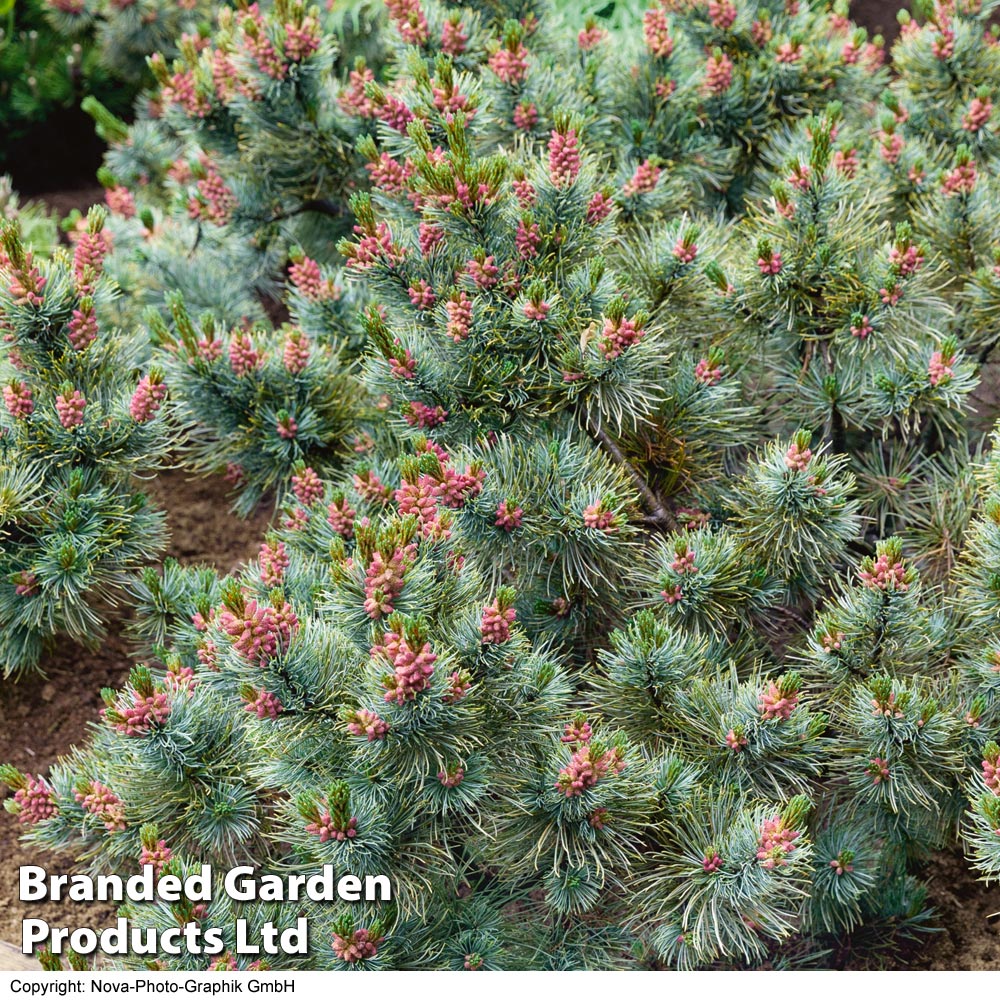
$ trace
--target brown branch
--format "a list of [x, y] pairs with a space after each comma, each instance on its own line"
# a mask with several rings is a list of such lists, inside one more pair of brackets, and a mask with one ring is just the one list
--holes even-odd
[[627, 458], [618, 445], [607, 433], [604, 429], [591, 420], [587, 426], [588, 431], [616, 463], [626, 471], [642, 498], [647, 509], [646, 523], [661, 530], [674, 530], [676, 524], [672, 515], [649, 484]]

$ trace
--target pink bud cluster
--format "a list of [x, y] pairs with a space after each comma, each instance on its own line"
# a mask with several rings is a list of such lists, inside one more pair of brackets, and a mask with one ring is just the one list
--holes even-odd
[[916, 273], [924, 262], [925, 258], [921, 250], [917, 245], [910, 243], [905, 248], [894, 247], [890, 250], [889, 261], [891, 266], [903, 276], [908, 276]]
[[284, 45], [285, 55], [290, 62], [301, 62], [308, 58], [312, 53], [318, 50], [320, 42], [320, 25], [313, 16], [306, 16], [299, 25], [288, 23], [284, 25], [285, 40]]
[[563, 734], [561, 737], [561, 742], [569, 744], [581, 743], [585, 744], [589, 743], [593, 735], [593, 731], [589, 722], [584, 719], [574, 721], [565, 725]]
[[582, 514], [582, 519], [585, 527], [609, 534], [617, 533], [619, 529], [619, 518], [616, 512], [604, 506], [602, 500], [585, 508]]
[[527, 223], [523, 219], [519, 221], [515, 237], [515, 243], [520, 258], [524, 260], [530, 259], [536, 256], [541, 242], [541, 234], [537, 223], [531, 222]]
[[644, 15], [644, 37], [647, 48], [654, 57], [664, 59], [669, 58], [673, 51], [674, 43], [669, 31], [669, 25], [666, 14], [661, 8], [653, 8], [646, 11]]
[[623, 317], [614, 320], [605, 317], [599, 347], [604, 357], [608, 360], [613, 360], [619, 357], [626, 350], [643, 339], [646, 335], [645, 329], [637, 325], [634, 319]]
[[430, 255], [435, 248], [444, 241], [445, 235], [443, 228], [436, 223], [423, 221], [419, 224], [418, 233], [419, 249], [421, 254], [426, 257]]
[[134, 196], [129, 189], [121, 185], [116, 185], [105, 190], [105, 200], [110, 211], [127, 219], [133, 218], [136, 214], [136, 208]]
[[187, 208], [190, 219], [208, 221], [220, 227], [229, 222], [238, 203], [234, 194], [225, 182], [216, 166], [208, 158], [203, 156], [201, 162], [206, 175], [197, 181], [197, 194], [190, 197]]
[[722, 375], [722, 371], [720, 367], [712, 362], [708, 357], [703, 357], [697, 363], [694, 370], [694, 376], [695, 380], [705, 385], [716, 385], [721, 381]]
[[974, 133], [984, 128], [988, 124], [994, 110], [992, 102], [988, 98], [982, 99], [977, 97], [973, 99], [962, 120], [962, 129]]
[[280, 414], [276, 417], [275, 430], [279, 437], [286, 440], [294, 440], [298, 434], [298, 425], [294, 418], [286, 413]]
[[492, 254], [483, 258], [482, 263], [474, 259], [466, 262], [465, 271], [480, 288], [492, 288], [497, 282], [497, 276], [500, 271]]
[[795, 842], [800, 836], [799, 832], [788, 829], [782, 817], [776, 817], [763, 821], [758, 842], [757, 858], [765, 869], [773, 869], [787, 865], [787, 858], [795, 849]]
[[206, 639], [198, 645], [198, 661], [206, 670], [210, 670], [214, 673], [219, 673], [219, 647], [214, 644], [210, 639]]
[[873, 563], [871, 570], [862, 570], [859, 575], [864, 585], [869, 589], [886, 591], [894, 589], [905, 593], [910, 587], [906, 579], [906, 571], [901, 560], [890, 562], [890, 557], [885, 553], [881, 553]]
[[291, 476], [291, 484], [294, 495], [304, 506], [308, 507], [320, 500], [324, 494], [324, 488], [322, 480], [312, 468], [307, 466]]
[[239, 377], [246, 376], [262, 365], [262, 355], [255, 349], [251, 335], [247, 333], [234, 333], [229, 343], [229, 357], [232, 370]]
[[887, 287], [880, 288], [879, 293], [883, 304], [889, 306], [897, 306], [901, 298], [903, 290], [901, 285], [894, 282], [889, 282]]
[[115, 712], [119, 719], [112, 723], [116, 731], [130, 737], [147, 735], [154, 726], [162, 726], [170, 716], [170, 704], [166, 692], [155, 691], [147, 695], [134, 691], [132, 705], [116, 705]]
[[604, 39], [608, 37], [608, 32], [597, 25], [593, 23], [590, 27], [586, 27], [578, 33], [577, 40], [579, 49], [584, 52], [589, 52], [598, 46]]
[[[181, 71], [170, 75], [160, 89], [160, 103], [164, 105], [177, 104], [192, 118], [204, 118], [211, 112], [211, 104], [207, 96], [197, 88], [193, 71]], [[161, 57], [153, 55], [153, 62], [165, 65]]]
[[757, 261], [757, 265], [762, 276], [771, 276], [779, 274], [783, 268], [783, 261], [780, 252], [776, 251], [771, 251], [769, 255], [759, 257]]
[[455, 17], [446, 21], [442, 28], [440, 44], [443, 52], [448, 55], [455, 56], [464, 54], [469, 37], [462, 23], [459, 18]]
[[672, 255], [682, 264], [689, 264], [694, 262], [698, 254], [698, 246], [692, 241], [684, 237], [679, 237], [672, 249]]
[[32, 825], [57, 815], [58, 811], [54, 791], [45, 779], [26, 774], [24, 787], [15, 790], [14, 799], [18, 822], [25, 825]]
[[735, 753], [741, 752], [748, 744], [746, 737], [741, 733], [738, 734], [734, 729], [729, 729], [725, 737], [725, 742], [729, 749]]
[[339, 298], [340, 291], [333, 283], [332, 279], [324, 279], [319, 264], [314, 260], [308, 257], [305, 257], [289, 266], [289, 279], [302, 296], [309, 301], [315, 302]]
[[511, 47], [501, 47], [488, 59], [488, 66], [503, 83], [510, 85], [518, 84], [524, 80], [527, 74], [528, 66], [528, 52], [521, 43], [517, 42]]
[[247, 51], [255, 61], [260, 71], [276, 80], [283, 80], [288, 70], [284, 60], [278, 52], [267, 33], [266, 25], [256, 4], [252, 4], [248, 10], [242, 23], [244, 30], [243, 36]]
[[944, 61], [954, 56], [955, 33], [948, 23], [941, 23], [938, 27], [938, 36], [933, 42], [931, 48], [934, 55], [939, 61]]
[[709, 0], [708, 7], [709, 17], [714, 27], [720, 30], [728, 30], [736, 20], [737, 12], [735, 5], [729, 0]]
[[437, 773], [437, 777], [441, 785], [446, 788], [454, 788], [461, 784], [465, 776], [464, 767], [457, 765], [446, 770], [442, 770]]
[[872, 699], [870, 703], [872, 707], [872, 715], [875, 717], [903, 719], [903, 713], [898, 706], [895, 693], [891, 691], [884, 699], [876, 698]]
[[512, 188], [520, 208], [525, 209], [530, 208], [536, 201], [537, 193], [534, 187], [529, 180], [524, 178], [513, 181]]
[[661, 168], [647, 159], [640, 164], [631, 178], [623, 187], [623, 192], [626, 197], [650, 193], [655, 190], [661, 175]]
[[55, 406], [60, 423], [67, 431], [84, 424], [84, 413], [87, 403], [86, 399], [78, 389], [71, 392], [57, 395], [55, 401]]
[[755, 45], [762, 48], [769, 43], [773, 35], [773, 29], [770, 20], [755, 20], [751, 27], [751, 37]]
[[774, 719], [788, 720], [798, 705], [799, 697], [798, 693], [793, 691], [784, 694], [775, 682], [770, 681], [766, 690], [759, 697], [758, 705], [763, 721], [770, 721]]
[[883, 131], [878, 134], [878, 138], [880, 143], [879, 153], [884, 162], [892, 166], [898, 163], [902, 153], [905, 143], [904, 137], [899, 132], [889, 133]]
[[375, 619], [393, 612], [393, 601], [402, 593], [406, 568], [415, 556], [416, 550], [414, 544], [398, 549], [387, 559], [379, 550], [374, 553], [366, 573], [364, 607], [370, 618]]
[[15, 594], [18, 596], [30, 596], [37, 592], [38, 588], [37, 578], [35, 574], [29, 571], [24, 570], [14, 575], [12, 581], [15, 585]]
[[423, 533], [426, 538], [435, 533], [439, 520], [438, 498], [440, 494], [440, 484], [429, 475], [424, 474], [414, 483], [403, 480], [399, 489], [395, 491], [394, 498], [398, 505], [399, 513], [403, 515], [416, 515]]
[[33, 254], [27, 251], [23, 267], [11, 275], [9, 286], [9, 292], [15, 305], [24, 306], [40, 306], [43, 301], [43, 292], [47, 283], [47, 279], [33, 263]]
[[[471, 327], [472, 319], [472, 302], [464, 292], [460, 292], [446, 303], [446, 309], [448, 317], [446, 331], [455, 343], [459, 343], [467, 338]], [[492, 258], [487, 258], [485, 263], [481, 265], [474, 261], [469, 261], [468, 265], [469, 273], [482, 275], [486, 273], [484, 269], [491, 266], [495, 276], [496, 268], [491, 265]], [[477, 282], [483, 287], [490, 287], [484, 284], [477, 278]], [[473, 273], [474, 267], [480, 270]]]
[[172, 850], [162, 838], [152, 847], [143, 844], [139, 858], [139, 865], [141, 869], [150, 864], [154, 868], [154, 873], [158, 875], [173, 856]]
[[870, 760], [869, 765], [863, 773], [872, 778], [872, 782], [875, 786], [890, 780], [890, 770], [888, 765], [888, 761], [879, 757], [875, 757]]
[[409, 401], [403, 415], [404, 420], [411, 426], [426, 429], [432, 429], [444, 423], [448, 416], [448, 411], [439, 405], [432, 407], [420, 401]]
[[354, 521], [356, 517], [356, 511], [349, 506], [345, 497], [330, 503], [327, 509], [327, 522], [337, 534], [346, 539], [354, 538]]
[[807, 447], [801, 448], [797, 442], [793, 442], [785, 453], [784, 462], [787, 468], [792, 471], [801, 472], [806, 471], [813, 456], [812, 450]]
[[408, 287], [408, 294], [410, 302], [417, 310], [424, 311], [431, 309], [436, 301], [436, 296], [431, 285], [421, 279], [418, 279]]
[[92, 282], [103, 272], [104, 258], [110, 250], [110, 239], [101, 228], [97, 232], [85, 231], [80, 234], [74, 250], [73, 269], [81, 294], [86, 294], [93, 289]]
[[219, 624], [232, 641], [233, 648], [245, 659], [251, 663], [262, 666], [278, 654], [280, 648], [288, 643], [292, 634], [298, 627], [298, 618], [287, 603], [278, 608], [261, 604], [251, 598], [239, 614], [226, 609], [219, 616]]
[[379, 109], [379, 117], [389, 126], [402, 134], [406, 133], [407, 127], [414, 118], [413, 112], [401, 99], [394, 95], [388, 95]]
[[578, 176], [581, 164], [578, 143], [577, 133], [575, 129], [569, 129], [564, 132], [552, 131], [548, 147], [549, 159], [549, 174], [552, 185], [558, 188], [569, 186]]
[[850, 331], [853, 336], [862, 340], [866, 339], [874, 330], [870, 323], [870, 319], [868, 315], [863, 315], [858, 323], [850, 325]]
[[810, 189], [812, 181], [812, 172], [809, 165], [800, 163], [796, 163], [792, 168], [791, 172], [786, 179], [787, 183], [792, 187], [801, 191], [806, 191]]
[[419, 46], [427, 42], [429, 35], [429, 31], [427, 21], [419, 0], [386, 0], [386, 6], [390, 16], [400, 34], [402, 40], [405, 44]]
[[976, 165], [972, 160], [964, 164], [960, 164], [944, 177], [942, 184], [942, 191], [949, 196], [960, 194], [971, 194], [977, 184], [977, 170]]
[[167, 388], [165, 384], [154, 375], [145, 375], [139, 382], [130, 400], [130, 416], [138, 423], [145, 423], [151, 421], [161, 407], [162, 402], [166, 395]]
[[620, 750], [616, 747], [601, 753], [589, 744], [584, 744], [572, 754], [567, 765], [560, 770], [555, 786], [567, 798], [580, 796], [585, 791], [593, 787], [611, 771], [617, 775], [625, 769], [625, 763]]
[[824, 652], [828, 653], [832, 653], [840, 650], [845, 639], [845, 633], [839, 631], [834, 632], [827, 632], [821, 638], [821, 642]]
[[394, 667], [394, 673], [386, 678], [383, 682], [386, 692], [383, 700], [401, 705], [407, 701], [412, 700], [429, 686], [437, 656], [432, 650], [429, 642], [424, 642], [419, 651], [412, 649], [406, 637], [394, 632], [385, 632], [381, 644], [372, 647], [371, 655], [385, 658]]
[[309, 365], [311, 351], [309, 337], [300, 330], [293, 330], [287, 335], [283, 345], [282, 362], [286, 370], [292, 375], [301, 374]]
[[514, 109], [512, 118], [514, 126], [521, 131], [530, 132], [538, 122], [538, 110], [534, 103], [525, 101], [518, 104]]
[[703, 855], [702, 864], [703, 871], [710, 874], [715, 872], [722, 868], [724, 863], [722, 858], [716, 850], [709, 850]]
[[836, 858], [829, 861], [829, 866], [834, 870], [836, 875], [841, 876], [846, 873], [854, 872], [854, 866], [849, 863], [843, 853]]
[[832, 161], [835, 169], [844, 176], [849, 179], [853, 179], [860, 168], [860, 162], [857, 152], [857, 148], [852, 148], [845, 150], [838, 149], [834, 152]]
[[528, 320], [536, 322], [541, 322], [545, 320], [551, 308], [549, 304], [543, 301], [529, 301], [524, 304], [523, 313]]
[[984, 783], [994, 794], [1000, 796], [1000, 765], [998, 765], [998, 760], [995, 756], [992, 760], [988, 759], [982, 760], [981, 764]]
[[306, 825], [305, 830], [319, 838], [320, 842], [325, 843], [329, 841], [343, 842], [357, 837], [357, 817], [351, 816], [344, 827], [340, 827], [334, 822], [328, 810], [319, 815], [318, 820]]
[[374, 82], [374, 75], [371, 69], [365, 67], [350, 71], [347, 85], [341, 93], [338, 100], [341, 109], [349, 116], [361, 118], [376, 118], [377, 110], [375, 103], [366, 93], [367, 84]]
[[472, 680], [470, 675], [466, 670], [452, 672], [447, 682], [446, 691], [442, 696], [442, 701], [448, 704], [453, 704], [462, 700], [471, 688], [472, 684]]
[[262, 544], [259, 555], [260, 577], [263, 583], [270, 587], [275, 587], [280, 585], [283, 579], [285, 570], [289, 567], [289, 559], [283, 542], [279, 541], [273, 546], [266, 542]]
[[347, 729], [353, 736], [364, 737], [371, 742], [385, 739], [388, 734], [390, 725], [374, 712], [366, 709], [358, 709], [347, 716]]
[[588, 204], [586, 215], [586, 222], [590, 225], [596, 225], [604, 221], [610, 214], [614, 206], [613, 199], [602, 191], [596, 191], [591, 198]]
[[509, 533], [520, 527], [522, 523], [523, 511], [521, 507], [509, 505], [507, 501], [503, 501], [497, 506], [494, 525]]
[[92, 305], [88, 302], [73, 310], [71, 319], [67, 325], [67, 335], [73, 349], [79, 351], [83, 350], [97, 339], [98, 331], [97, 317]]
[[507, 643], [511, 636], [511, 626], [515, 620], [517, 611], [512, 607], [502, 610], [494, 604], [483, 609], [480, 629], [482, 645]]
[[348, 265], [356, 270], [365, 271], [381, 261], [391, 267], [403, 259], [405, 251], [393, 243], [391, 231], [385, 222], [380, 222], [372, 229], [367, 231], [360, 226], [355, 226], [354, 230], [360, 237], [357, 243], [347, 248]]
[[698, 573], [699, 569], [695, 563], [696, 555], [693, 549], [687, 548], [685, 552], [677, 554], [671, 564], [671, 569], [676, 573], [680, 575], [689, 574], [693, 575]]
[[775, 61], [780, 64], [793, 64], [800, 61], [803, 53], [802, 47], [800, 43], [788, 41], [778, 46], [775, 55]]
[[126, 830], [125, 809], [124, 804], [111, 789], [98, 781], [90, 781], [84, 791], [75, 792], [75, 800], [81, 805], [83, 809], [101, 819], [104, 823], [107, 832], [120, 832]]
[[734, 65], [725, 53], [718, 51], [716, 53], [708, 57], [705, 67], [704, 86], [706, 93], [716, 96], [720, 96], [728, 91], [732, 83]]
[[15, 419], [25, 419], [34, 412], [34, 401], [30, 387], [24, 382], [15, 380], [3, 387], [3, 397], [5, 406], [10, 414]]
[[333, 934], [332, 945], [333, 951], [337, 958], [349, 964], [353, 964], [376, 957], [379, 945], [384, 941], [383, 937], [373, 935], [368, 929], [362, 928], [354, 931], [345, 937], [338, 934]]
[[954, 375], [954, 370], [952, 366], [954, 362], [954, 355], [939, 351], [932, 354], [928, 367], [928, 377], [931, 385], [936, 386], [948, 382]]

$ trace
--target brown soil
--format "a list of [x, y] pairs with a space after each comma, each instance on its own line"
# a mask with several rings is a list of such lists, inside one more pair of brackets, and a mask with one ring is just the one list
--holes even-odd
[[931, 938], [910, 959], [904, 967], [908, 969], [945, 971], [956, 970], [995, 970], [1000, 968], [1000, 887], [995, 883], [988, 887], [976, 880], [968, 864], [959, 853], [936, 856], [923, 874], [930, 890], [930, 901], [937, 912], [937, 924], [943, 931]]
[[[32, 773], [45, 773], [55, 760], [86, 739], [88, 729], [98, 718], [101, 706], [100, 688], [121, 686], [132, 664], [127, 645], [112, 626], [110, 637], [94, 652], [67, 643], [47, 658], [44, 675], [13, 683], [0, 681], [0, 760]], [[228, 573], [256, 553], [269, 521], [266, 510], [259, 510], [248, 522], [239, 521], [231, 513], [222, 480], [194, 480], [181, 471], [167, 471], [148, 485], [153, 501], [167, 510], [173, 539], [167, 554], [186, 564], [206, 563]], [[29, 916], [47, 920], [55, 926], [103, 926], [114, 914], [111, 908], [97, 904], [62, 903], [24, 904], [17, 899], [18, 867], [23, 864], [49, 864], [53, 871], [66, 871], [65, 864], [18, 842], [21, 831], [13, 816], [0, 808], [0, 939], [20, 944], [22, 919]], [[0, 784], [0, 800], [10, 793]]]

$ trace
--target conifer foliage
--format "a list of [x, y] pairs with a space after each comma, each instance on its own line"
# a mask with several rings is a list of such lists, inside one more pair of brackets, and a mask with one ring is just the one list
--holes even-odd
[[[70, 854], [93, 871], [183, 873], [201, 864], [391, 875], [391, 902], [129, 906], [127, 916], [145, 926], [223, 926], [227, 950], [217, 955], [155, 956], [157, 967], [239, 969], [234, 924], [311, 920], [312, 950], [273, 964], [314, 969], [699, 968], [818, 967], [843, 954], [876, 967], [935, 926], [919, 866], [962, 843], [984, 878], [1000, 877], [1000, 477], [992, 355], [997, 339], [997, 34], [986, 26], [995, 5], [936, 5], [905, 21], [888, 70], [882, 49], [835, 4], [698, 1], [570, 24], [541, 4], [392, 0], [368, 39], [300, 0], [237, 6], [172, 62], [154, 57], [155, 97], [129, 128], [92, 107], [112, 146], [104, 172], [110, 206], [71, 226], [76, 248], [43, 261], [7, 225], [0, 259], [5, 411], [0, 446], [0, 647], [8, 673], [36, 664], [50, 636], [94, 637], [103, 603], [123, 588], [135, 610], [126, 628], [138, 661], [87, 742], [43, 775], [0, 770], [30, 844]], [[274, 514], [257, 557], [225, 577], [209, 567], [150, 566], [163, 526], [130, 485], [170, 446], [197, 471], [227, 475], [239, 514], [270, 503]], [[130, 336], [111, 332], [110, 318], [142, 315]], [[105, 269], [135, 295], [123, 304]]]
[[60, 636], [89, 641], [101, 635], [103, 617], [134, 571], [154, 559], [166, 533], [163, 518], [134, 487], [135, 476], [154, 470], [162, 460], [171, 436], [162, 409], [167, 390], [161, 369], [146, 365], [140, 343], [98, 323], [98, 303], [117, 293], [102, 271], [108, 248], [104, 209], [94, 208], [71, 253], [63, 248], [44, 261], [23, 243], [16, 224], [4, 224], [0, 254], [0, 320], [4, 331], [2, 432], [0, 450], [3, 487], [0, 569], [0, 660], [5, 676], [37, 665], [45, 644]]

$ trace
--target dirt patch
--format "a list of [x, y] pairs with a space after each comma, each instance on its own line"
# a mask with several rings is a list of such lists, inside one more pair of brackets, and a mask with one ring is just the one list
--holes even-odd
[[966, 861], [959, 853], [937, 855], [922, 876], [930, 888], [930, 899], [937, 912], [937, 924], [944, 930], [929, 940], [925, 948], [911, 958], [904, 967], [909, 969], [942, 971], [959, 970], [995, 970], [1000, 968], [1000, 887], [995, 883], [989, 886], [978, 880]]
[[168, 512], [172, 540], [167, 554], [184, 564], [209, 564], [225, 574], [234, 571], [240, 564], [257, 555], [269, 522], [270, 509], [262, 504], [247, 521], [238, 520], [230, 511], [230, 499], [227, 494], [228, 486], [219, 478], [198, 478], [179, 468], [161, 473], [148, 486], [147, 491], [153, 502]]
[[[128, 647], [113, 622], [108, 638], [95, 652], [68, 643], [49, 656], [44, 663], [45, 676], [32, 676], [15, 684], [0, 681], [0, 761], [9, 762], [23, 771], [46, 774], [55, 760], [86, 739], [89, 728], [98, 721], [102, 703], [99, 693], [102, 687], [118, 687], [123, 683], [133, 662]], [[268, 523], [268, 510], [262, 509], [246, 522], [231, 515], [223, 481], [216, 479], [195, 479], [182, 471], [174, 470], [161, 474], [147, 486], [153, 501], [167, 511], [173, 540], [167, 554], [186, 564], [204, 563], [228, 573], [257, 552]], [[18, 842], [22, 829], [11, 814], [0, 808], [0, 940], [20, 943], [22, 919], [29, 916], [44, 919], [57, 926], [103, 926], [114, 917], [114, 908], [97, 904], [62, 903], [21, 904], [17, 891], [18, 866], [51, 862], [52, 858]], [[10, 793], [0, 784], [0, 800]]]
[[75, 209], [85, 215], [90, 207], [95, 204], [104, 204], [105, 198], [105, 189], [89, 178], [87, 183], [77, 189], [48, 192], [32, 196], [32, 201], [41, 201], [61, 220], [67, 216]]

